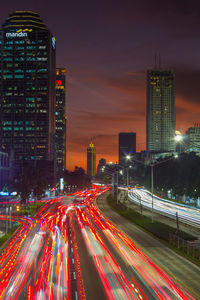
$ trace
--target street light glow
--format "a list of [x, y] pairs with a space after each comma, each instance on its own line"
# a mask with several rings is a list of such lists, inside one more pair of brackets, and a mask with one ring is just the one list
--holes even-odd
[[179, 135], [175, 135], [175, 140], [178, 142], [182, 141], [183, 139], [182, 135], [178, 134]]
[[129, 160], [131, 159], [131, 156], [130, 155], [126, 155], [126, 159]]

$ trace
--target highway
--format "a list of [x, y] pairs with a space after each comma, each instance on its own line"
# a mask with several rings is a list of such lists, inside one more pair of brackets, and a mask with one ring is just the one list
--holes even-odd
[[0, 255], [0, 299], [10, 300], [15, 299], [64, 299], [68, 300], [101, 299], [173, 299], [194, 299], [175, 282], [171, 277], [155, 264], [136, 246], [132, 240], [101, 214], [95, 202], [96, 197], [108, 190], [97, 187], [74, 194], [77, 200], [73, 202], [74, 196], [50, 200], [38, 213], [36, 217], [23, 224], [9, 243], [5, 246]]
[[[197, 209], [189, 207], [187, 205], [176, 203], [172, 201], [166, 200], [154, 195], [153, 198], [153, 210], [156, 212], [174, 219], [176, 218], [176, 212], [178, 215], [179, 220], [185, 223], [195, 227], [200, 228], [200, 209]], [[134, 189], [129, 190], [129, 200], [143, 205], [145, 208], [152, 209], [152, 194], [146, 190], [133, 188]]]

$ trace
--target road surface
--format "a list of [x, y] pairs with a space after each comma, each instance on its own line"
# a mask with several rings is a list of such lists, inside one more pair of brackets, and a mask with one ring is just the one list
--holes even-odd
[[2, 251], [0, 257], [0, 299], [10, 300], [15, 299], [64, 299], [68, 300], [101, 299], [149, 299], [195, 299], [181, 287], [164, 271], [157, 265], [126, 235], [115, 225], [105, 218], [98, 209], [95, 202], [96, 197], [108, 189], [96, 188], [76, 193], [76, 199], [70, 197], [51, 200], [38, 212], [35, 218], [30, 219], [28, 223], [24, 224]]

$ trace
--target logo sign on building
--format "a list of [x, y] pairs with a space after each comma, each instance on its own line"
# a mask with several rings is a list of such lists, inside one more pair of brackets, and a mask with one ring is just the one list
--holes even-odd
[[6, 34], [6, 38], [10, 38], [21, 37], [28, 37], [28, 33], [26, 32], [32, 32], [32, 29], [27, 29], [28, 28], [24, 29], [19, 29], [15, 32], [7, 32]]
[[52, 37], [52, 45], [53, 49], [55, 49], [56, 41], [55, 37]]
[[56, 84], [59, 86], [62, 85], [62, 80], [56, 80]]
[[6, 33], [6, 38], [10, 38], [21, 37], [28, 37], [28, 36], [27, 32], [8, 32], [10, 33]]

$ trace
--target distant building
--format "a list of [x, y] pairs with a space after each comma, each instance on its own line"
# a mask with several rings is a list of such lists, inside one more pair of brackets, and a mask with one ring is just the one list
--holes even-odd
[[95, 149], [93, 142], [92, 144], [92, 141], [87, 149], [87, 174], [90, 178], [95, 177], [96, 173], [96, 147]]
[[23, 168], [24, 162], [30, 162], [30, 164], [38, 160], [42, 160], [53, 161], [55, 157], [55, 73], [56, 70], [55, 65], [55, 39], [51, 32], [46, 26], [38, 14], [30, 11], [15, 11], [7, 18], [0, 31], [0, 60], [1, 64], [0, 69], [1, 73], [0, 82], [0, 97], [1, 101], [0, 114], [1, 118], [0, 127], [0, 139], [3, 151], [10, 153], [13, 150], [15, 172], [21, 172]]
[[185, 149], [189, 152], [194, 152], [198, 155], [200, 156], [200, 124], [196, 123], [195, 122], [194, 127], [189, 128], [186, 133], [186, 141], [187, 149]]
[[99, 160], [99, 163], [97, 167], [97, 174], [100, 175], [103, 173], [103, 170], [106, 166], [106, 159], [102, 158]]
[[136, 152], [136, 133], [132, 132], [121, 132], [123, 133], [119, 133], [119, 164], [121, 165], [125, 165], [127, 162], [126, 157], [128, 154], [132, 154]]
[[175, 142], [174, 138], [175, 134], [175, 80], [174, 72], [169, 70], [147, 70], [147, 98], [146, 121], [146, 143], [147, 151], [154, 152], [171, 152], [175, 151]]
[[56, 124], [55, 135], [56, 158], [57, 164], [57, 169], [58, 175], [63, 173], [62, 172], [66, 167], [66, 116], [65, 89], [65, 83], [66, 69], [62, 68], [57, 68], [56, 71], [56, 110], [55, 115], [56, 113], [55, 120]]

